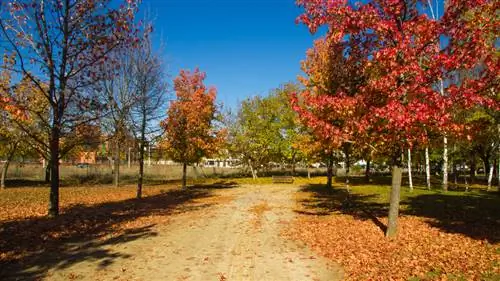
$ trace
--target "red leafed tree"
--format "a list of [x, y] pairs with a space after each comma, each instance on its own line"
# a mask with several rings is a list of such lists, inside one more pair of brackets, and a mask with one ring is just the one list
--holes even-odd
[[[323, 89], [313, 88], [303, 94], [305, 106], [298, 110], [309, 125], [334, 139], [375, 144], [389, 154], [392, 160], [392, 185], [387, 236], [396, 235], [401, 181], [401, 156], [403, 149], [426, 141], [428, 131], [459, 131], [462, 126], [454, 122], [450, 109], [454, 106], [470, 106], [473, 102], [494, 107], [498, 103], [482, 89], [487, 86], [492, 87], [490, 75], [482, 75], [480, 79], [457, 85], [447, 79], [457, 68], [478, 68], [478, 54], [482, 61], [483, 69], [496, 67], [497, 63], [492, 63], [484, 55], [480, 45], [488, 43], [482, 34], [481, 21], [488, 18], [482, 14], [492, 10], [488, 1], [454, 1], [459, 8], [446, 10], [442, 20], [437, 21], [424, 14], [416, 1], [369, 1], [353, 4], [347, 1], [313, 0], [299, 0], [298, 4], [305, 8], [305, 13], [298, 19], [314, 32], [321, 26], [326, 25], [328, 29], [325, 39], [331, 47], [329, 53], [338, 54], [333, 62], [335, 71], [342, 73], [354, 68], [357, 76], [346, 76], [339, 86]], [[446, 48], [440, 48], [443, 34], [448, 34], [450, 43]], [[447, 91], [440, 91], [438, 86], [444, 80], [448, 83]], [[472, 35], [455, 29], [463, 26], [471, 29]], [[310, 74], [309, 79], [315, 80]]]
[[161, 124], [165, 131], [164, 139], [163, 143], [172, 159], [183, 164], [182, 188], [186, 188], [186, 171], [187, 165], [199, 162], [202, 157], [209, 156], [217, 151], [224, 138], [225, 130], [219, 130], [216, 125], [217, 109], [215, 102], [216, 96], [216, 88], [208, 88], [204, 85], [205, 73], [195, 69], [194, 72], [182, 70], [179, 75], [174, 81], [174, 89], [176, 93], [176, 100], [171, 103], [167, 114], [167, 118]]
[[49, 216], [57, 216], [59, 212], [59, 160], [64, 153], [60, 147], [60, 140], [65, 134], [70, 133], [83, 122], [92, 119], [97, 110], [96, 102], [98, 98], [94, 96], [92, 91], [86, 89], [103, 75], [103, 64], [109, 64], [108, 54], [112, 50], [134, 42], [136, 31], [134, 23], [134, 15], [137, 10], [138, 0], [127, 0], [118, 6], [112, 0], [9, 0], [0, 2], [0, 31], [3, 53], [15, 53], [15, 62], [12, 67], [14, 71], [29, 79], [38, 89], [50, 106], [50, 116], [44, 125], [49, 137], [35, 139], [45, 150], [50, 151], [51, 182], [49, 212]]

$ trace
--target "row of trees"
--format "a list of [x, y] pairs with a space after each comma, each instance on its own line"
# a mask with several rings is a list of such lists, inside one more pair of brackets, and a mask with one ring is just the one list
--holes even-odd
[[160, 120], [165, 118], [168, 90], [161, 55], [153, 46], [152, 38], [153, 26], [146, 15], [142, 20], [136, 17], [140, 1], [127, 0], [118, 6], [110, 0], [87, 1], [83, 0], [50, 0], [46, 1], [22, 0], [18, 1], [1, 1], [0, 6], [0, 44], [3, 57], [0, 74], [0, 152], [6, 160], [2, 170], [2, 187], [10, 163], [15, 154], [29, 153], [47, 160], [46, 179], [50, 181], [49, 216], [57, 216], [59, 212], [59, 167], [61, 159], [76, 150], [97, 150], [104, 143], [113, 150], [115, 185], [119, 186], [120, 164], [119, 158], [125, 143], [131, 140], [138, 146], [139, 162], [137, 197], [142, 197], [145, 149], [159, 138], [173, 158], [187, 165], [216, 150], [224, 133], [211, 125], [216, 117], [215, 89], [207, 90], [202, 83], [206, 75], [197, 70], [192, 73], [183, 71], [173, 84], [178, 97], [170, 106], [167, 117], [159, 127]]
[[[392, 164], [392, 187], [387, 236], [394, 236], [396, 232], [401, 182], [402, 155], [407, 151], [428, 147], [433, 136], [440, 136], [443, 141], [443, 188], [447, 191], [449, 137], [471, 139], [481, 134], [473, 130], [476, 120], [483, 127], [485, 118], [498, 127], [498, 54], [496, 46], [497, 17], [498, 3], [494, 1], [476, 1], [454, 0], [448, 1], [442, 14], [437, 13], [437, 5], [427, 1], [370, 1], [354, 4], [345, 1], [299, 0], [298, 4], [306, 11], [298, 19], [314, 32], [321, 26], [327, 26], [326, 35], [315, 42], [314, 48], [309, 51], [304, 66], [306, 76], [303, 80], [306, 90], [293, 97], [293, 107], [299, 114], [301, 119], [320, 141], [332, 144], [338, 149], [348, 147], [387, 155]], [[498, 150], [498, 137], [489, 140], [488, 147]]]

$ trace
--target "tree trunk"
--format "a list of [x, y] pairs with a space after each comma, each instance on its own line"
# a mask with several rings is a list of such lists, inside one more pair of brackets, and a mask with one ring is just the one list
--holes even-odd
[[443, 138], [443, 182], [443, 191], [448, 191], [448, 140], [446, 134]]
[[311, 174], [309, 166], [307, 168], [307, 173], [308, 179], [311, 179]]
[[488, 182], [488, 186], [487, 190], [489, 191], [491, 190], [493, 175], [494, 166], [492, 164], [489, 169]]
[[183, 164], [182, 184], [182, 188], [185, 189], [187, 186], [187, 164], [185, 161]]
[[345, 182], [345, 187], [348, 192], [349, 190], [349, 184], [350, 166], [350, 158], [349, 147], [346, 147], [345, 152], [346, 160], [345, 158], [346, 163]]
[[[51, 166], [49, 162], [49, 165], [46, 165], [45, 170], [45, 181], [46, 183], [50, 183], [51, 175]], [[50, 160], [49, 161], [50, 163]]]
[[144, 169], [144, 136], [143, 134], [141, 141], [139, 155], [139, 172], [138, 179], [137, 192], [136, 196], [139, 200], [142, 196], [142, 189], [143, 185]]
[[296, 153], [294, 151], [292, 158], [292, 171], [291, 175], [294, 176], [295, 176], [296, 172], [296, 165], [295, 161], [296, 157]]
[[327, 188], [332, 188], [333, 174], [333, 168], [334, 164], [333, 155], [332, 153], [329, 157], [327, 167]]
[[5, 183], [9, 166], [15, 154], [18, 144], [19, 143], [15, 143], [11, 148], [10, 146], [10, 150], [8, 153], [7, 158], [2, 168], [2, 170], [0, 182], [0, 187], [1, 189], [5, 189], [6, 187]]
[[[386, 232], [386, 237], [395, 237], [397, 233], [397, 223], [399, 214], [400, 194], [401, 184], [402, 178], [401, 159], [395, 158], [399, 156], [397, 156], [393, 159], [392, 174], [392, 185], [391, 190], [389, 211], [388, 220], [388, 224]], [[400, 155], [400, 153], [395, 155]]]
[[370, 182], [370, 174], [371, 164], [371, 160], [369, 157], [366, 163], [365, 176], [365, 178], [366, 182]]
[[475, 182], [475, 178], [476, 172], [475, 174], [476, 166], [476, 161], [475, 154], [474, 150], [471, 150], [470, 155], [470, 175], [469, 173], [470, 179], [470, 183], [471, 185]]
[[249, 160], [248, 162], [251, 172], [253, 180], [256, 180], [257, 178], [257, 173], [254, 169], [251, 161]]
[[408, 149], [408, 158], [407, 160], [408, 170], [409, 184], [410, 192], [413, 192], [413, 187], [412, 174], [411, 151], [412, 150]]
[[120, 144], [119, 140], [116, 140], [115, 146], [114, 159], [114, 183], [115, 187], [119, 187], [120, 181], [119, 183], [120, 175]]
[[425, 161], [426, 179], [427, 189], [430, 190], [431, 188], [430, 170], [429, 152], [429, 150], [427, 146], [425, 149]]
[[[59, 144], [60, 136], [60, 130], [58, 125], [54, 125], [51, 131], [50, 148], [50, 164], [49, 162], [51, 172], [50, 181], [51, 183], [49, 199], [50, 197], [49, 209], [48, 213], [49, 217], [55, 217], [59, 215], [59, 150], [60, 142]], [[53, 122], [57, 124], [57, 120]]]

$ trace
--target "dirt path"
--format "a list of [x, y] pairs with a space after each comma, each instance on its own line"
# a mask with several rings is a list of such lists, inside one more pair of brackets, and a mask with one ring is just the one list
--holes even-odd
[[240, 188], [216, 191], [222, 194], [232, 194], [235, 199], [228, 203], [207, 208], [193, 213], [176, 215], [170, 223], [155, 227], [158, 235], [110, 246], [120, 256], [111, 263], [101, 260], [86, 260], [63, 269], [52, 270], [47, 276], [47, 280], [233, 280], [341, 280], [342, 272], [338, 266], [330, 264], [301, 245], [280, 238], [279, 233], [282, 226], [293, 218], [293, 197], [296, 187], [288, 186], [263, 186], [257, 187], [245, 186]]

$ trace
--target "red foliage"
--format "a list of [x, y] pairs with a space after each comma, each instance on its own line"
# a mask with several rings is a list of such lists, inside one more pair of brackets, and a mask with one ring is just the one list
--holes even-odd
[[[307, 90], [298, 98], [294, 99], [295, 108], [308, 125], [329, 141], [337, 142], [352, 141], [384, 144], [390, 150], [427, 141], [428, 130], [445, 131], [459, 131], [463, 127], [454, 120], [452, 110], [457, 107], [468, 108], [477, 105], [500, 108], [495, 96], [498, 83], [498, 59], [495, 55], [495, 41], [492, 37], [498, 24], [494, 12], [498, 5], [493, 1], [454, 1], [441, 20], [434, 20], [417, 8], [417, 1], [371, 1], [349, 5], [347, 1], [299, 0], [298, 4], [306, 10], [298, 19], [314, 32], [322, 25], [328, 26], [328, 32], [323, 42], [319, 40], [308, 54], [305, 71], [308, 76]], [[467, 71], [475, 73], [456, 82], [458, 71]], [[442, 49], [442, 36], [447, 36], [450, 43]], [[326, 84], [316, 77], [325, 76]], [[446, 89], [440, 91], [440, 84]]]
[[224, 136], [224, 131], [215, 129], [214, 122], [216, 115], [216, 88], [211, 88], [207, 89], [203, 82], [206, 75], [197, 69], [193, 73], [182, 70], [179, 75], [174, 81], [174, 88], [176, 92], [177, 99], [171, 103], [168, 113], [167, 119], [163, 121], [161, 125], [166, 130], [164, 144], [169, 151], [173, 160], [183, 163], [193, 163], [198, 161], [203, 157], [211, 154], [216, 151]]

